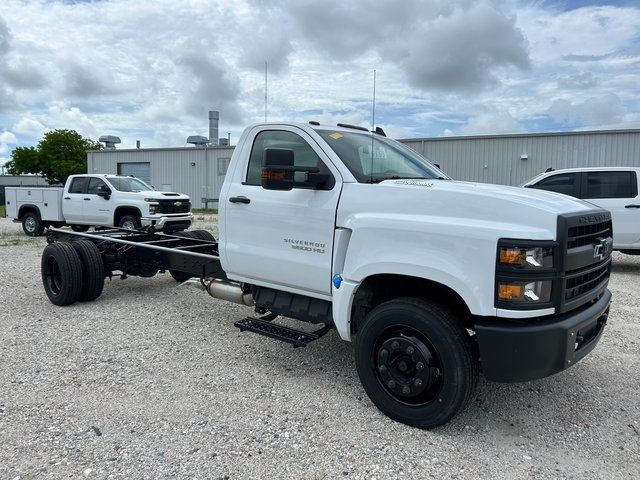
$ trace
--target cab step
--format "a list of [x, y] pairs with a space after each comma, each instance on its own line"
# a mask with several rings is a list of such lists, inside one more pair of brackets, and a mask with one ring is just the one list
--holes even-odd
[[[313, 332], [306, 332], [270, 322], [272, 321], [273, 314], [262, 318], [247, 317], [234, 323], [234, 325], [242, 331], [248, 331], [291, 344], [294, 348], [303, 347], [325, 335], [334, 326], [331, 324], [323, 327]], [[264, 318], [272, 318], [269, 320]]]

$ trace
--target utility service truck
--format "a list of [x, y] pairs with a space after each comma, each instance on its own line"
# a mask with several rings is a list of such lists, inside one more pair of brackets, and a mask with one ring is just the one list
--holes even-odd
[[[236, 320], [237, 328], [303, 347], [335, 328], [341, 339], [354, 342], [355, 362], [362, 385], [372, 402], [391, 419], [425, 429], [446, 423], [472, 400], [480, 372], [491, 382], [521, 382], [545, 377], [569, 368], [594, 349], [606, 324], [611, 296], [607, 286], [611, 267], [612, 229], [610, 213], [578, 199], [545, 191], [453, 181], [422, 157], [377, 130], [340, 124], [335, 128], [314, 123], [263, 123], [246, 128], [235, 150], [220, 196], [218, 241], [206, 230], [173, 234], [116, 229], [87, 233], [51, 229], [40, 269], [46, 294], [56, 306], [98, 298], [106, 276], [150, 275], [167, 270], [176, 280], [197, 286], [214, 297], [254, 307], [257, 315]], [[289, 328], [276, 320], [281, 316], [317, 326], [312, 328]]]
[[188, 195], [172, 192], [159, 192], [138, 178], [127, 176], [95, 175], [70, 175], [63, 187], [6, 187], [6, 215], [21, 223], [25, 234], [29, 236], [40, 236], [47, 227], [58, 227], [69, 225], [75, 231], [80, 232], [87, 231], [90, 226], [113, 226], [129, 229], [140, 229], [143, 225], [168, 232], [183, 230], [190, 227], [192, 221], [191, 204]]

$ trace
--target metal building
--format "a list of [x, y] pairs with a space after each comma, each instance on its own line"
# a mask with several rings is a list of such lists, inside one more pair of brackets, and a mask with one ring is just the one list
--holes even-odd
[[595, 131], [496, 135], [476, 136], [460, 136], [408, 139], [400, 140], [405, 144], [435, 163], [440, 165], [441, 169], [454, 179], [510, 185], [517, 185], [550, 167], [554, 169], [576, 167], [607, 166], [640, 166], [640, 130]]
[[[511, 185], [517, 185], [550, 167], [557, 169], [582, 166], [640, 166], [640, 130], [617, 130], [613, 131], [598, 131], [470, 136], [460, 136], [406, 139], [399, 140], [438, 165], [454, 179]], [[202, 199], [217, 199], [219, 194], [234, 146], [211, 146], [195, 147], [105, 150], [88, 152], [88, 173], [115, 173], [138, 176], [158, 189], [177, 191], [188, 194], [191, 198], [194, 208], [215, 207], [216, 202], [206, 202]]]
[[205, 146], [201, 147], [130, 149], [120, 149], [93, 151], [87, 153], [88, 162], [87, 167], [88, 173], [99, 173], [133, 175], [143, 180], [159, 190], [180, 192], [190, 196], [193, 208], [216, 207], [214, 200], [218, 198], [234, 147]]

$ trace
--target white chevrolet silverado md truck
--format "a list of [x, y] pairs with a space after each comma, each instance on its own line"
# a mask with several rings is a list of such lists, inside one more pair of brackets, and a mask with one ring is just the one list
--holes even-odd
[[[206, 231], [183, 232], [175, 235], [115, 229], [88, 234], [51, 229], [42, 259], [42, 280], [49, 299], [58, 306], [98, 298], [106, 275], [150, 275], [167, 269], [176, 280], [197, 286], [214, 297], [254, 307], [260, 318], [248, 317], [234, 322], [240, 330], [253, 332], [303, 347], [334, 328], [342, 339], [353, 342], [358, 373], [366, 393], [380, 410], [395, 420], [423, 429], [445, 424], [472, 400], [480, 371], [489, 381], [518, 382], [547, 377], [575, 364], [597, 346], [607, 320], [611, 295], [607, 288], [611, 263], [612, 231], [610, 213], [579, 200], [550, 192], [454, 181], [417, 154], [385, 136], [379, 127], [373, 132], [347, 125], [325, 126], [312, 124], [259, 124], [245, 129], [235, 150], [220, 196], [219, 241]], [[317, 326], [315, 330], [290, 328], [277, 322], [279, 315]]]
[[136, 229], [142, 226], [151, 226], [155, 229], [170, 232], [189, 228], [192, 222], [191, 204], [188, 195], [172, 192], [158, 192], [141, 180], [134, 177], [114, 175], [70, 175], [63, 187], [6, 187], [6, 214], [22, 225], [24, 233], [29, 236], [40, 236], [48, 226], [58, 227], [68, 225], [76, 232], [87, 231], [90, 226], [114, 226], [131, 229]]

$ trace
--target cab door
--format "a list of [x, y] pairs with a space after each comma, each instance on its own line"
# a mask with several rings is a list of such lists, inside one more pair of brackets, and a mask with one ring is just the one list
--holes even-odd
[[63, 206], [62, 204], [63, 213], [66, 223], [71, 224], [81, 224], [85, 223], [83, 213], [84, 206], [89, 177], [75, 177], [72, 180], [68, 191], [63, 193]]
[[[312, 138], [305, 132], [297, 128], [284, 126], [270, 129], [259, 127], [249, 133], [247, 140], [252, 145], [248, 163], [237, 168], [224, 200], [227, 204], [224, 208], [225, 219], [223, 236], [224, 246], [225, 269], [230, 278], [289, 290], [320, 297], [329, 295], [331, 291], [331, 265], [336, 212], [341, 188], [341, 178], [337, 170]], [[317, 166], [321, 173], [328, 173], [330, 180], [316, 190], [297, 188], [286, 191], [266, 190], [261, 185], [261, 175], [265, 148], [282, 148], [294, 150], [294, 166]]]
[[588, 171], [583, 173], [582, 198], [600, 207], [610, 211], [612, 216], [614, 243], [614, 248], [640, 246], [640, 199], [638, 195], [638, 182], [636, 172], [631, 170], [627, 171], [619, 170], [609, 170], [607, 171]]
[[111, 210], [111, 201], [107, 200], [103, 197], [98, 195], [99, 187], [109, 188], [102, 179], [95, 177], [90, 177], [88, 184], [86, 194], [84, 197], [84, 205], [83, 215], [86, 223], [98, 225], [103, 225], [110, 224], [113, 216]]

